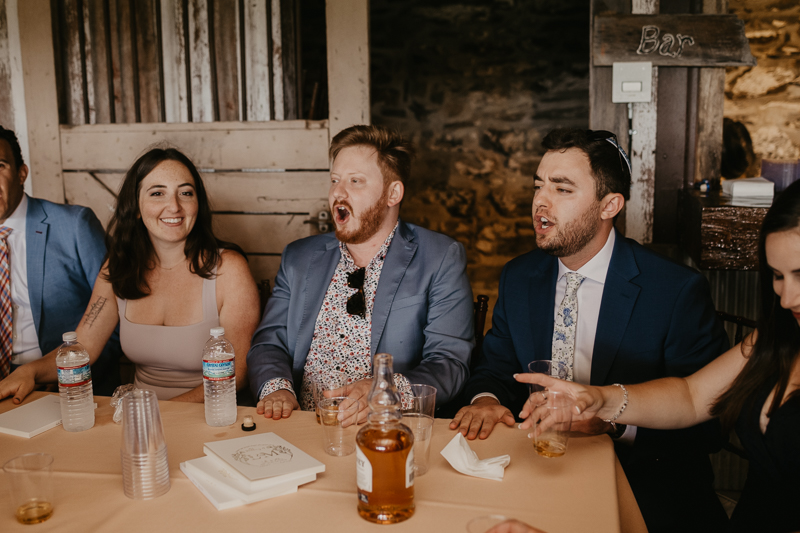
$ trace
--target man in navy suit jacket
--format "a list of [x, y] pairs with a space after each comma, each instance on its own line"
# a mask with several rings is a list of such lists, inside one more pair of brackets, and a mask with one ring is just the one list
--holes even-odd
[[[466, 262], [464, 246], [448, 237], [404, 222], [398, 219], [405, 181], [409, 175], [413, 151], [411, 145], [394, 133], [376, 126], [353, 126], [335, 136], [331, 148], [332, 167], [329, 200], [336, 233], [309, 237], [286, 246], [273, 291], [247, 357], [251, 386], [259, 401], [256, 411], [274, 419], [286, 418], [296, 408], [313, 409], [310, 381], [328, 378], [334, 372], [345, 374], [349, 386], [336, 392], [364, 400], [371, 382], [371, 360], [376, 352], [392, 354], [396, 385], [407, 402], [411, 383], [429, 384], [437, 388], [437, 403], [447, 402], [459, 392], [467, 377], [474, 336], [472, 316], [472, 292], [465, 272]], [[365, 401], [359, 417], [364, 420], [367, 410]]]
[[[57, 348], [64, 332], [75, 330], [87, 307], [96, 278], [105, 256], [104, 232], [100, 223], [92, 211], [84, 207], [63, 205], [27, 196], [22, 189], [28, 174], [15, 133], [0, 126], [0, 224], [13, 228], [8, 240], [10, 250], [14, 338], [11, 370]], [[116, 334], [92, 368], [94, 394], [111, 395], [119, 382], [119, 359], [122, 354]]]
[[[512, 426], [527, 396], [527, 387], [513, 380], [514, 373], [527, 372], [529, 361], [551, 359], [556, 311], [566, 292], [566, 272], [576, 272], [584, 277], [577, 291], [577, 319], [573, 367], [575, 381], [597, 385], [636, 383], [663, 377], [690, 375], [726, 350], [729, 344], [713, 306], [705, 278], [695, 271], [661, 257], [619, 234], [612, 225], [630, 194], [630, 162], [611, 133], [582, 130], [554, 130], [543, 141], [545, 152], [534, 180], [533, 219], [538, 249], [512, 260], [503, 270], [491, 328], [483, 342], [483, 359], [465, 388], [464, 399], [471, 404], [459, 411], [450, 427], [472, 438], [486, 438], [498, 421]], [[613, 425], [598, 419], [573, 425], [573, 430], [589, 434], [609, 433], [650, 531], [724, 531], [726, 517], [712, 488], [713, 475], [707, 453], [718, 450], [722, 442], [718, 424], [712, 422], [684, 430], [662, 431]]]

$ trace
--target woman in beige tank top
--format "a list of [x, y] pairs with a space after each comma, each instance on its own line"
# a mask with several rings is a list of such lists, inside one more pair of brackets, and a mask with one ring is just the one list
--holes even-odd
[[[258, 293], [245, 259], [238, 246], [215, 239], [211, 224], [211, 212], [206, 192], [196, 166], [176, 149], [152, 149], [138, 159], [127, 173], [118, 196], [117, 207], [108, 227], [106, 241], [108, 252], [107, 260], [97, 278], [89, 306], [77, 330], [78, 339], [88, 350], [93, 364], [119, 322], [122, 349], [136, 365], [136, 387], [155, 390], [160, 399], [203, 402], [202, 351], [211, 327], [221, 325], [234, 347], [237, 389], [246, 387], [246, 358], [252, 335], [259, 320]], [[14, 380], [15, 398], [23, 399], [36, 384], [56, 382], [55, 350], [45, 357], [23, 366], [9, 378]]]

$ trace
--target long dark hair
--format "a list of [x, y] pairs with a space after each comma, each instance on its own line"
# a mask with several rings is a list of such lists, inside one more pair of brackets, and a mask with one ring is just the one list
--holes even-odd
[[[777, 389], [767, 413], [768, 418], [772, 416], [780, 406], [788, 384], [793, 362], [800, 352], [800, 327], [790, 310], [782, 308], [773, 287], [773, 273], [767, 262], [766, 253], [766, 239], [771, 234], [786, 231], [800, 230], [800, 182], [795, 182], [776, 198], [763, 221], [758, 244], [759, 263], [760, 307], [757, 322], [757, 337], [747, 362], [728, 390], [721, 394], [712, 407], [711, 414], [720, 418], [723, 426], [728, 430], [733, 427], [740, 413], [745, 409], [755, 408], [755, 393], [765, 384], [777, 378]], [[791, 394], [798, 394], [800, 388]]]
[[155, 267], [154, 249], [147, 230], [139, 214], [139, 194], [141, 181], [162, 162], [173, 161], [180, 163], [188, 169], [194, 180], [198, 211], [195, 223], [186, 240], [184, 252], [190, 263], [190, 271], [206, 279], [211, 278], [220, 258], [220, 248], [232, 249], [244, 255], [237, 245], [216, 239], [212, 229], [212, 215], [208, 197], [199, 173], [191, 160], [175, 148], [154, 148], [138, 158], [128, 171], [118, 194], [116, 209], [109, 223], [105, 238], [108, 258], [108, 272], [106, 279], [111, 283], [115, 296], [129, 300], [139, 299], [151, 294], [146, 279], [146, 273]]

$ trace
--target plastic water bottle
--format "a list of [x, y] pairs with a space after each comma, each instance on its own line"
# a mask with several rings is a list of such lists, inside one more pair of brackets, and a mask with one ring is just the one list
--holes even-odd
[[95, 420], [92, 382], [90, 364], [90, 356], [82, 345], [77, 342], [77, 336], [75, 332], [67, 332], [62, 335], [63, 344], [58, 349], [56, 360], [59, 387], [62, 424], [64, 429], [71, 432], [83, 431], [93, 427]]
[[215, 327], [210, 330], [211, 337], [206, 343], [203, 353], [203, 365], [205, 416], [208, 426], [227, 426], [235, 423], [237, 417], [234, 354], [233, 346], [224, 336], [224, 327]]

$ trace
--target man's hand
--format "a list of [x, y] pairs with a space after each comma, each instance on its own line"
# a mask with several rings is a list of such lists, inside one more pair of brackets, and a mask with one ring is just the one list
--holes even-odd
[[571, 436], [580, 437], [608, 434], [612, 429], [612, 425], [596, 417], [587, 420], [573, 421], [570, 428], [570, 432]]
[[30, 367], [26, 365], [22, 365], [0, 382], [0, 400], [13, 395], [13, 404], [20, 404], [23, 400], [35, 387], [35, 377]]
[[299, 404], [293, 393], [287, 390], [283, 389], [274, 392], [266, 396], [257, 403], [257, 414], [263, 414], [265, 418], [271, 418], [278, 421], [282, 418], [288, 418], [291, 414], [293, 410], [299, 409]]
[[490, 435], [494, 427], [500, 421], [510, 427], [514, 427], [515, 419], [511, 412], [492, 397], [480, 397], [473, 404], [460, 409], [450, 424], [450, 429], [458, 429], [468, 440], [474, 440], [477, 436], [484, 440]]
[[[372, 378], [367, 378], [334, 390], [324, 391], [323, 394], [326, 398], [341, 397], [347, 397], [359, 403], [357, 423], [361, 424], [365, 422], [369, 411], [367, 398], [372, 386]], [[349, 420], [344, 420], [343, 425], [345, 427], [353, 423]]]

